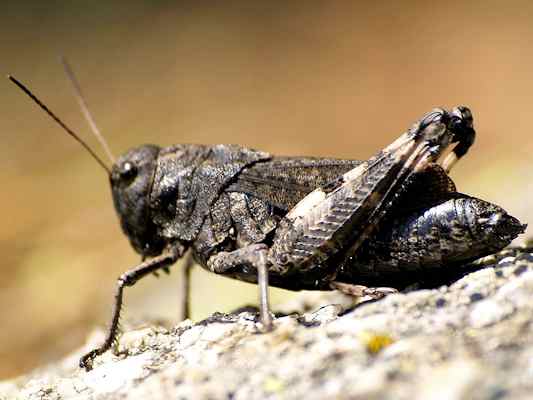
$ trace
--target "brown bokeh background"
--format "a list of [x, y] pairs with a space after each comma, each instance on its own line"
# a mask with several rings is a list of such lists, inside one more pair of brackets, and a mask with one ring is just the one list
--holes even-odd
[[[417, 118], [435, 106], [469, 105], [475, 114], [478, 137], [471, 154], [452, 171], [459, 189], [503, 206], [525, 222], [532, 220], [533, 3], [526, 1], [412, 2], [319, 2], [234, 1], [216, 2], [129, 1], [122, 4], [100, 0], [91, 2], [35, 1], [3, 5], [0, 17], [0, 70], [24, 81], [103, 155], [87, 128], [57, 57], [67, 55], [77, 72], [94, 115], [116, 155], [140, 143], [238, 143], [280, 154], [367, 158], [394, 139]], [[107, 178], [95, 162], [6, 79], [0, 82], [1, 119], [0, 176], [2, 184], [0, 238], [0, 378], [15, 375], [81, 345], [92, 326], [107, 323], [116, 276], [139, 261], [121, 232], [112, 207]], [[193, 275], [193, 310], [195, 318], [255, 301], [255, 287], [196, 270]], [[176, 273], [167, 278], [148, 278], [126, 293], [126, 319], [171, 318], [176, 314], [178, 282]], [[276, 290], [276, 302], [291, 294]]]

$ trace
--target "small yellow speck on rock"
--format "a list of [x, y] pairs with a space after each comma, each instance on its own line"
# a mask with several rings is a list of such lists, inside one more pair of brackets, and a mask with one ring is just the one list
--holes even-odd
[[365, 346], [367, 350], [371, 354], [376, 354], [393, 343], [394, 343], [394, 339], [390, 335], [366, 331], [364, 331], [359, 333], [359, 339]]
[[285, 385], [283, 381], [280, 379], [274, 376], [269, 376], [264, 380], [263, 384], [263, 388], [265, 392], [272, 393], [278, 393], [284, 390]]

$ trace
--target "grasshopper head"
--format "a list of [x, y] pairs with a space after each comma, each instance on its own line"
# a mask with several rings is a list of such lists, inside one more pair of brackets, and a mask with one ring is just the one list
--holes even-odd
[[110, 180], [114, 205], [124, 232], [128, 237], [134, 249], [143, 256], [152, 256], [160, 254], [163, 249], [164, 243], [163, 239], [158, 236], [155, 225], [150, 217], [149, 197], [157, 164], [157, 160], [160, 148], [154, 145], [144, 145], [133, 149], [122, 156], [114, 163], [110, 175]]
[[68, 64], [63, 60], [68, 75], [74, 84], [76, 92], [85, 115], [94, 133], [105, 149], [113, 165], [111, 170], [89, 145], [84, 141], [58, 117], [23, 84], [11, 75], [7, 77], [25, 93], [71, 136], [83, 146], [88, 152], [109, 175], [115, 208], [120, 219], [122, 228], [136, 251], [144, 256], [152, 256], [161, 254], [166, 241], [157, 234], [156, 226], [150, 217], [150, 210], [149, 197], [157, 164], [157, 160], [160, 148], [153, 145], [144, 145], [129, 151], [115, 162], [106, 142], [97, 128], [85, 102], [75, 78]]

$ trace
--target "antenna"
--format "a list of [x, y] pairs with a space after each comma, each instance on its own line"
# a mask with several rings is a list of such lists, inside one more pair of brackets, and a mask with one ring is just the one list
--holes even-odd
[[89, 109], [86, 101], [81, 89], [81, 87], [70, 65], [65, 57], [61, 55], [60, 60], [68, 77], [72, 84], [74, 91], [75, 97], [76, 97], [82, 112], [91, 130], [98, 140], [106, 153], [112, 164], [115, 164], [115, 159], [111, 152], [108, 144], [104, 138], [96, 124], [94, 119]]
[[73, 131], [58, 117], [45, 105], [25, 86], [19, 81], [11, 75], [7, 75], [7, 78], [13, 82], [16, 85], [25, 93], [42, 109], [58, 124], [71, 136], [82, 145], [101, 166], [105, 169], [108, 174], [112, 173], [109, 168], [79, 136]]

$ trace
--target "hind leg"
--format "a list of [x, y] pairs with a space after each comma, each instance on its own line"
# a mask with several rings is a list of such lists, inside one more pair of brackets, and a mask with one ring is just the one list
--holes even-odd
[[373, 299], [379, 299], [384, 297], [389, 294], [398, 293], [397, 289], [386, 287], [368, 287], [361, 285], [349, 284], [341, 282], [333, 281], [330, 283], [330, 287], [343, 293], [355, 297], [365, 297], [367, 296]]

